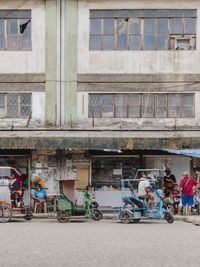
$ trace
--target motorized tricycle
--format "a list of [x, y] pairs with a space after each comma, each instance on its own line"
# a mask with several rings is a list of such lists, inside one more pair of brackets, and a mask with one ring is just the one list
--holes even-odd
[[13, 167], [9, 167], [5, 166], [6, 167], [0, 167], [0, 222], [7, 222], [11, 220], [11, 218], [17, 218], [22, 217], [26, 220], [31, 220], [32, 218], [32, 214], [29, 202], [27, 201], [28, 197], [27, 196], [28, 190], [24, 187], [23, 186], [23, 178], [22, 176], [17, 169]]
[[155, 179], [151, 177], [148, 177], [151, 186], [151, 190], [155, 197], [155, 205], [152, 207], [150, 207], [148, 201], [148, 197], [142, 196], [144, 197], [139, 197], [137, 193], [138, 191], [138, 185], [141, 180], [139, 179], [129, 179], [121, 180], [122, 200], [123, 206], [119, 215], [119, 218], [122, 223], [138, 222], [142, 219], [165, 219], [169, 223], [174, 223], [174, 218], [170, 211], [163, 204], [163, 193], [161, 189], [159, 189], [159, 185]]
[[63, 194], [61, 194], [61, 195], [57, 197], [57, 220], [62, 223], [68, 222], [70, 220], [79, 219], [90, 218], [96, 221], [98, 221], [102, 219], [103, 218], [103, 214], [101, 210], [98, 209], [98, 203], [96, 202], [91, 202], [91, 203], [88, 209], [86, 211], [85, 207], [80, 207], [75, 204], [71, 201]]

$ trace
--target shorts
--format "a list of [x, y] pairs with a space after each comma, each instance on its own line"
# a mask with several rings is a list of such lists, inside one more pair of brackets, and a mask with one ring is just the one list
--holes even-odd
[[185, 206], [190, 206], [190, 207], [194, 205], [194, 197], [192, 196], [182, 195], [181, 197], [182, 201], [182, 205]]

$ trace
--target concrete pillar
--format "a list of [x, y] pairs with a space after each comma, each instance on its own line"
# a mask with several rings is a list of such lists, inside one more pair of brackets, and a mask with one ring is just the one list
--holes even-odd
[[57, 1], [55, 0], [49, 0], [51, 1], [46, 1], [46, 87], [45, 110], [45, 120], [47, 125], [56, 125], [57, 103], [56, 83], [57, 77]]
[[62, 123], [67, 124], [72, 127], [76, 124], [77, 118], [77, 61], [77, 34], [78, 28], [77, 30], [78, 12], [78, 0], [66, 0], [65, 9], [65, 82], [66, 80], [63, 94], [65, 103], [65, 111], [63, 107]]
[[72, 127], [76, 124], [77, 116], [77, 38], [77, 31], [78, 9], [78, 0], [50, 0], [46, 2], [46, 100], [45, 109], [46, 125], [58, 125], [63, 126], [67, 125]]

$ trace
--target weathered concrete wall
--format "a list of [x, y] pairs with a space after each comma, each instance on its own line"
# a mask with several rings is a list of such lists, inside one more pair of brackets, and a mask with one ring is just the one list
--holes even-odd
[[[120, 1], [97, 1], [79, 1], [79, 6], [78, 43], [78, 73], [146, 73], [199, 73], [200, 65], [200, 38], [197, 38], [197, 49], [194, 51], [99, 51], [89, 51], [89, 9], [157, 9], [198, 9], [198, 18], [200, 15], [200, 1], [195, 0], [187, 1], [166, 1], [168, 0], [160, 1], [159, 0], [153, 1], [144, 0], [142, 1], [132, 1], [128, 0]], [[197, 18], [197, 36], [200, 36], [200, 20]]]
[[0, 148], [3, 149], [57, 149], [73, 149], [71, 148], [80, 149], [113, 149], [115, 150], [126, 149], [130, 150], [135, 149], [165, 149], [170, 148], [174, 149], [179, 148], [200, 148], [200, 131], [192, 131], [188, 129], [184, 131], [173, 130], [165, 131], [144, 130], [142, 131], [107, 131], [106, 129], [103, 131], [61, 131], [38, 131], [16, 131], [12, 130], [8, 131], [0, 131]]

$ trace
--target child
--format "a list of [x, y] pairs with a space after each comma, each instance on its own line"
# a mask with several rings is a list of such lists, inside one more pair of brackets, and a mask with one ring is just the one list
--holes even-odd
[[147, 203], [149, 207], [149, 209], [153, 210], [152, 209], [155, 207], [156, 199], [156, 198], [153, 192], [152, 191], [151, 187], [147, 187], [145, 188], [146, 194]]
[[172, 206], [173, 212], [173, 213], [177, 213], [177, 212], [179, 208], [178, 208], [180, 204], [181, 196], [181, 194], [178, 184], [174, 183], [172, 189], [170, 196]]
[[86, 192], [84, 194], [85, 200], [85, 204], [86, 214], [87, 214], [90, 207], [92, 201], [92, 197], [91, 186], [88, 185], [86, 188]]

